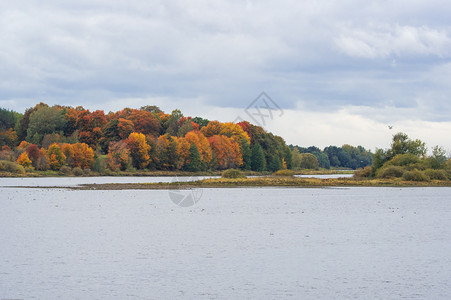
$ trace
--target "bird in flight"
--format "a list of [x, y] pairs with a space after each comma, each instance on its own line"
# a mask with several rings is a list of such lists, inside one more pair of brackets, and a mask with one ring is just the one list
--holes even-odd
[[388, 126], [389, 130], [393, 129], [393, 126], [389, 125]]

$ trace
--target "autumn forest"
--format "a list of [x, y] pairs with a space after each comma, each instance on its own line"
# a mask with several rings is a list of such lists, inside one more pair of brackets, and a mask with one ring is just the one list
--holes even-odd
[[44, 171], [48, 170], [61, 171], [74, 169], [83, 170], [92, 170], [99, 173], [125, 171], [146, 170], [188, 171], [192, 172], [221, 170], [235, 168], [260, 172], [265, 171], [273, 172], [282, 169], [346, 167], [354, 169], [371, 164], [371, 153], [362, 147], [354, 147], [347, 145], [340, 147], [331, 146], [322, 150], [315, 147], [304, 148], [286, 144], [284, 139], [246, 121], [240, 123], [212, 121], [199, 117], [186, 117], [177, 109], [168, 114], [162, 111], [156, 106], [145, 106], [138, 109], [126, 108], [122, 110], [105, 114], [102, 110], [91, 111], [82, 107], [50, 106], [44, 103], [39, 103], [22, 114], [4, 109], [0, 109], [0, 160], [19, 163], [25, 170]]

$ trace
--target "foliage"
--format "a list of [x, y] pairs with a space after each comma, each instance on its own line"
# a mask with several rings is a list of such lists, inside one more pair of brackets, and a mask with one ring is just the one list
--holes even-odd
[[24, 153], [20, 154], [16, 162], [25, 168], [30, 168], [32, 164], [32, 162], [29, 158], [27, 152], [22, 152]]
[[2, 108], [0, 108], [0, 131], [8, 130], [9, 129], [13, 129], [18, 121], [22, 116], [21, 114], [14, 111]]
[[300, 154], [300, 168], [303, 169], [316, 169], [319, 167], [319, 163], [317, 157], [314, 155], [310, 153], [302, 153], [304, 154]]
[[224, 169], [240, 167], [243, 163], [242, 156], [240, 149], [239, 143], [228, 137], [223, 135], [215, 135], [209, 138], [208, 138], [211, 148], [215, 155], [218, 165], [218, 169]]
[[200, 154], [196, 145], [195, 144], [191, 144], [189, 151], [189, 158], [186, 164], [185, 163], [185, 168], [187, 171], [196, 172], [200, 171], [202, 166], [202, 163]]
[[354, 173], [353, 177], [356, 178], [368, 178], [372, 176], [372, 167], [370, 166], [366, 166], [366, 167], [362, 169], [362, 168], [357, 169]]
[[280, 176], [288, 176], [293, 177], [295, 174], [295, 172], [291, 170], [285, 169], [281, 170], [279, 170], [274, 173], [273, 174], [273, 175]]
[[252, 152], [250, 146], [250, 144], [248, 140], [244, 138], [242, 138], [240, 144], [240, 150], [242, 154], [243, 162], [243, 166], [242, 168], [246, 170], [251, 170], [252, 162]]
[[[8, 145], [11, 149], [21, 142], [23, 143], [17, 149], [1, 151], [2, 157], [15, 161], [25, 150], [36, 170], [58, 169], [65, 164], [69, 167], [91, 168], [103, 170], [104, 166], [116, 170], [123, 170], [133, 166], [137, 169], [182, 170], [191, 169], [190, 160], [190, 149], [197, 147], [201, 160], [199, 168], [203, 170], [211, 170], [232, 168], [257, 169], [274, 171], [284, 168], [292, 168], [292, 154], [290, 149], [282, 138], [267, 132], [262, 128], [244, 121], [239, 123], [212, 121], [198, 117], [185, 117], [180, 110], [175, 109], [168, 115], [155, 106], [146, 106], [139, 109], [126, 108], [106, 114], [102, 110], [90, 111], [82, 107], [50, 106], [44, 103], [40, 103], [26, 110], [23, 115], [0, 109], [0, 146]], [[103, 155], [112, 154], [122, 150], [127, 157], [122, 145], [121, 150], [110, 151], [110, 145], [121, 141], [126, 144], [130, 159], [115, 159], [107, 156], [106, 160], [99, 159]], [[262, 148], [253, 164], [253, 150], [257, 144]], [[57, 144], [66, 158], [65, 162], [60, 157], [55, 145]], [[146, 139], [135, 136], [142, 133]], [[31, 142], [34, 146], [28, 150]], [[95, 149], [97, 156], [93, 155]]]
[[74, 161], [72, 165], [73, 167], [77, 167], [85, 169], [90, 169], [92, 166], [94, 162], [95, 158], [95, 154], [93, 149], [86, 144], [84, 143], [77, 143], [72, 145], [72, 146], [74, 153]]
[[397, 178], [402, 177], [405, 171], [406, 170], [402, 167], [398, 166], [388, 166], [383, 168], [382, 168], [377, 171], [376, 176], [379, 178]]
[[0, 160], [0, 171], [7, 172], [15, 174], [25, 174], [25, 170], [24, 167], [15, 162]]
[[64, 119], [63, 112], [60, 108], [56, 106], [50, 107], [46, 106], [42, 106], [32, 113], [30, 114], [26, 140], [35, 144], [40, 145], [43, 138], [46, 134], [50, 134], [64, 131], [66, 124], [66, 120]]
[[402, 175], [402, 179], [408, 181], [428, 181], [431, 179], [422, 171], [417, 170], [413, 170], [411, 171], [407, 171]]
[[[106, 170], [107, 166], [107, 159], [108, 159], [107, 155], [97, 155], [92, 166], [92, 171], [102, 174], [104, 174]], [[85, 171], [89, 170], [90, 169], [85, 169]]]
[[417, 139], [416, 140], [412, 140], [408, 138], [407, 134], [401, 132], [394, 135], [392, 141], [391, 148], [388, 152], [389, 159], [398, 154], [404, 154], [409, 153], [415, 155], [419, 157], [424, 157], [426, 154], [426, 148], [425, 143]]
[[52, 170], [59, 170], [64, 163], [66, 159], [66, 158], [58, 144], [54, 143], [48, 148], [47, 155], [49, 159], [49, 163]]
[[66, 176], [67, 176], [71, 175], [71, 171], [72, 171], [70, 167], [66, 166], [62, 166], [59, 171], [59, 174]]
[[447, 157], [446, 152], [443, 147], [438, 146], [436, 146], [432, 148], [432, 155], [429, 159], [431, 166], [433, 169], [437, 169], [443, 167], [445, 162], [447, 161]]
[[150, 147], [147, 143], [144, 134], [140, 133], [132, 132], [126, 141], [128, 149], [129, 149], [132, 160], [133, 166], [138, 169], [143, 169], [149, 164], [151, 160], [149, 155]]
[[72, 169], [72, 171], [73, 175], [78, 176], [83, 176], [84, 174], [83, 170], [79, 167], [76, 167]]
[[266, 164], [264, 154], [262, 148], [260, 144], [256, 144], [252, 147], [251, 162], [251, 168], [253, 171], [257, 171], [259, 172], [264, 171], [266, 167], [265, 164]]
[[8, 128], [10, 129], [0, 131], [0, 147], [2, 147], [6, 145], [12, 147], [14, 147], [16, 144], [18, 140], [18, 137], [15, 131], [11, 128]]
[[229, 169], [224, 171], [223, 171], [221, 175], [222, 178], [246, 178], [246, 176], [238, 169]]
[[130, 152], [128, 148], [127, 149], [127, 145], [124, 141], [120, 141], [118, 142], [114, 142], [110, 143], [108, 152], [107, 157], [107, 165], [109, 169], [113, 171], [126, 170], [128, 166], [130, 157]]
[[444, 170], [430, 169], [428, 169], [424, 171], [424, 174], [430, 178], [432, 180], [448, 180], [448, 175], [446, 171]]

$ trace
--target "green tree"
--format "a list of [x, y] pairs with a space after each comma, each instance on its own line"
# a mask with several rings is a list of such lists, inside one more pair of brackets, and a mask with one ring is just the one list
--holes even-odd
[[240, 146], [243, 160], [243, 169], [248, 170], [250, 170], [252, 166], [251, 167], [252, 157], [252, 152], [250, 146], [250, 145], [246, 139], [242, 137]]
[[47, 134], [52, 134], [64, 131], [66, 121], [63, 116], [61, 109], [55, 106], [51, 107], [46, 106], [42, 106], [32, 113], [29, 118], [29, 121], [26, 140], [35, 144], [40, 145], [42, 138]]
[[443, 148], [439, 146], [436, 146], [432, 148], [432, 155], [433, 156], [429, 157], [429, 160], [433, 169], [438, 169], [442, 167], [447, 160], [448, 158], [446, 154], [446, 152]]
[[199, 125], [199, 129], [201, 129], [203, 127], [207, 126], [210, 121], [208, 119], [204, 119], [200, 117], [196, 117], [192, 119], [193, 122], [198, 124]]
[[18, 140], [21, 141], [26, 139], [31, 114], [38, 110], [39, 108], [44, 107], [48, 107], [48, 105], [44, 103], [41, 102], [33, 107], [34, 108], [28, 108], [25, 112], [23, 116], [19, 120], [17, 124], [16, 125], [16, 131], [18, 136]]
[[301, 155], [298, 148], [297, 147], [294, 147], [293, 151], [292, 149], [292, 169], [300, 169], [301, 161]]
[[11, 129], [14, 129], [16, 124], [18, 121], [22, 116], [20, 113], [2, 108], [0, 108], [0, 131]]
[[195, 144], [191, 144], [189, 151], [189, 159], [187, 163], [185, 164], [185, 168], [187, 171], [196, 172], [200, 171], [202, 166], [201, 156], [197, 147]]
[[251, 165], [251, 169], [254, 171], [260, 171], [258, 172], [264, 171], [266, 167], [265, 158], [262, 147], [257, 142], [252, 148]]
[[305, 169], [317, 169], [319, 165], [318, 158], [317, 160], [316, 156], [310, 153], [304, 153], [299, 155], [301, 156], [300, 168]]
[[408, 138], [407, 134], [401, 132], [394, 135], [392, 141], [391, 148], [388, 152], [389, 159], [398, 154], [403, 154], [410, 153], [415, 155], [419, 157], [425, 157], [427, 149], [426, 148], [425, 143], [418, 139], [414, 140]]

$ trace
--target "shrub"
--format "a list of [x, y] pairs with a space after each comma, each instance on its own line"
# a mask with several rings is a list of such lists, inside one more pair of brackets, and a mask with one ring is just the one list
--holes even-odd
[[411, 171], [407, 171], [403, 174], [402, 179], [408, 181], [428, 181], [430, 180], [428, 176], [423, 172], [418, 170], [415, 170]]
[[62, 166], [59, 171], [59, 174], [67, 176], [71, 175], [71, 168], [67, 166]]
[[93, 165], [92, 170], [99, 173], [104, 173], [106, 168], [107, 155], [99, 155], [95, 160]]
[[222, 178], [246, 178], [246, 177], [240, 170], [236, 169], [229, 169], [222, 172]]
[[16, 174], [25, 174], [25, 170], [24, 167], [14, 162], [6, 161], [2, 160], [1, 162], [0, 160], [0, 171], [8, 172]]
[[424, 172], [431, 180], [448, 180], [448, 175], [446, 171], [444, 170], [439, 170], [429, 169]]
[[362, 169], [362, 168], [357, 169], [354, 173], [353, 177], [356, 178], [367, 178], [371, 176], [372, 172], [372, 167], [370, 166], [366, 166], [366, 167]]
[[273, 175], [278, 176], [288, 176], [293, 177], [295, 175], [294, 171], [286, 169], [282, 169], [284, 170], [279, 170], [274, 173], [273, 174]]
[[380, 178], [397, 178], [402, 177], [404, 173], [404, 169], [402, 167], [398, 166], [389, 166], [378, 170], [376, 175]]
[[419, 157], [415, 155], [410, 153], [405, 153], [407, 154], [399, 154], [393, 157], [388, 163], [388, 164], [398, 166], [405, 166], [417, 163], [420, 161]]
[[79, 167], [75, 167], [74, 169], [73, 167], [72, 173], [76, 176], [83, 176], [84, 174], [83, 170]]

